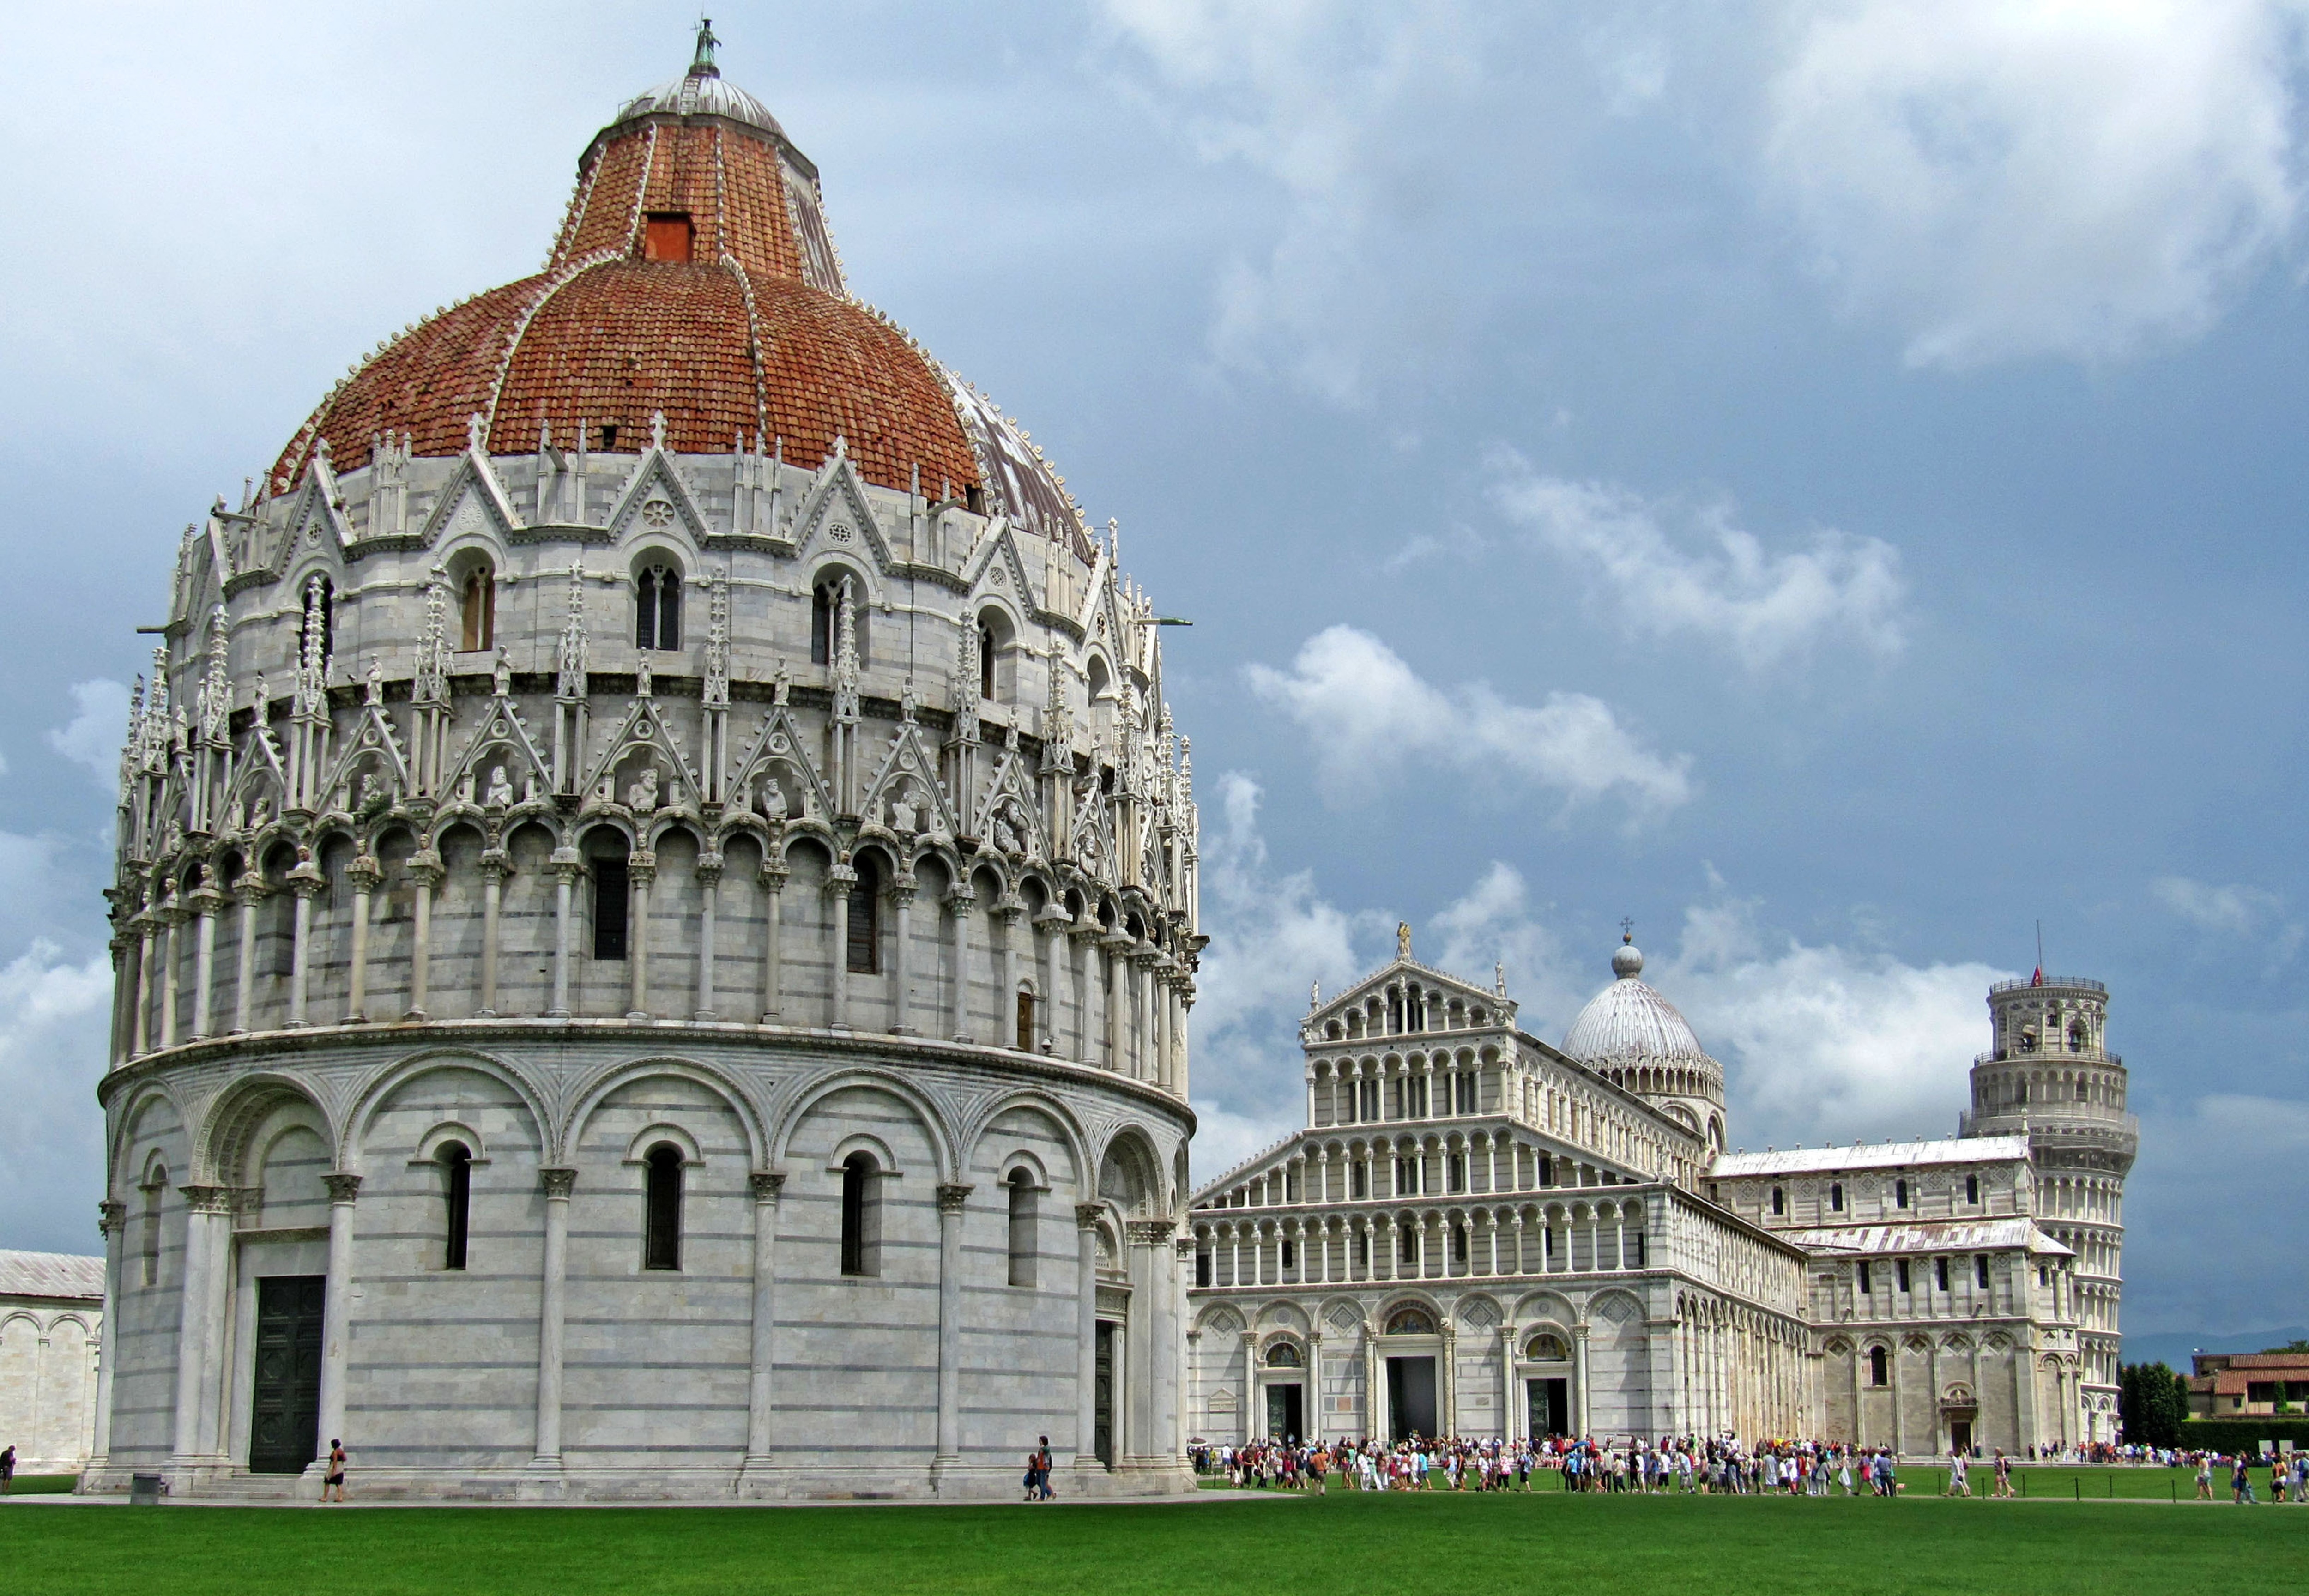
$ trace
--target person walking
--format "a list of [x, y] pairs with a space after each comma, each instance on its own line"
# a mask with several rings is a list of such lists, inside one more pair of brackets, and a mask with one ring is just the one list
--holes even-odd
[[2199, 1456], [2196, 1472], [2196, 1500], [2210, 1501], [2213, 1499], [2211, 1488], [2212, 1471], [2212, 1454], [2205, 1454]]
[[345, 1481], [348, 1455], [340, 1438], [332, 1438], [321, 1499], [324, 1504], [330, 1501], [332, 1488], [335, 1493], [334, 1501], [342, 1505], [345, 1499]]
[[1055, 1500], [1055, 1492], [1051, 1487], [1052, 1462], [1048, 1436], [1038, 1436], [1037, 1461], [1038, 1482], [1041, 1499], [1044, 1501]]
[[0, 1495], [10, 1494], [17, 1463], [17, 1451], [13, 1444], [0, 1451]]
[[2235, 1505], [2258, 1505], [2258, 1499], [2254, 1493], [2251, 1478], [2248, 1455], [2241, 1451], [2235, 1457], [2232, 1481], [2233, 1495]]

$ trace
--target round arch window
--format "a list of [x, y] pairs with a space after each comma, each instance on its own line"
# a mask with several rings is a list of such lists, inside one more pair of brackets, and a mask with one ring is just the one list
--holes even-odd
[[1541, 1333], [1531, 1337], [1526, 1346], [1525, 1354], [1528, 1360], [1544, 1362], [1559, 1362], [1568, 1360], [1569, 1354], [1562, 1338], [1552, 1333]]
[[1266, 1360], [1267, 1367], [1281, 1368], [1297, 1368], [1302, 1367], [1302, 1361], [1299, 1348], [1287, 1342], [1276, 1344], [1267, 1353]]
[[1437, 1333], [1435, 1321], [1423, 1308], [1409, 1307], [1398, 1310], [1390, 1316], [1386, 1324], [1384, 1333], [1402, 1335], [1430, 1335]]

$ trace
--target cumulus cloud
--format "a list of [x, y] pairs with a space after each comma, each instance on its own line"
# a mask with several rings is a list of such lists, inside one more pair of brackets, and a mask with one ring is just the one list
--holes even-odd
[[[2150, 885], [2151, 896], [2165, 909], [2191, 926], [2232, 939], [2253, 938], [2270, 973], [2288, 962], [2300, 949], [2307, 927], [2286, 915], [2284, 900], [2266, 889], [2241, 884], [2215, 884], [2176, 875], [2157, 878]], [[2226, 957], [2231, 949], [2220, 950]]]
[[1710, 505], [1689, 518], [1703, 552], [1688, 548], [1665, 529], [1663, 508], [1621, 487], [1540, 474], [1512, 451], [1493, 453], [1493, 500], [1534, 544], [1578, 567], [1632, 632], [1655, 635], [1692, 634], [1723, 646], [1751, 669], [1761, 669], [1809, 651], [1825, 638], [1839, 637], [1883, 658], [1898, 654], [1905, 643], [1898, 552], [1881, 539], [1820, 529], [1799, 550], [1769, 553], [1756, 536], [1732, 524], [1728, 507]]
[[1798, 11], [1794, 46], [1769, 85], [1764, 148], [1768, 173], [1809, 241], [1816, 268], [1854, 309], [1883, 315], [1904, 333], [1911, 364], [1955, 367], [2029, 355], [2104, 360], [2202, 332], [2232, 292], [2290, 240], [2299, 221], [2301, 163], [2292, 73], [2299, 67], [2299, 7], [2287, 0], [2138, 0], [2090, 5], [2051, 0], [1861, 0]]
[[1366, 798], [1403, 763], [1414, 758], [1482, 780], [1507, 781], [1560, 792], [1572, 807], [1616, 795], [1640, 815], [1684, 803], [1693, 792], [1687, 755], [1662, 755], [1619, 722], [1610, 706], [1587, 694], [1554, 691], [1538, 707], [1509, 703], [1481, 681], [1446, 689], [1429, 684], [1378, 637], [1341, 623], [1307, 640], [1287, 672], [1255, 663], [1245, 673], [1255, 694], [1289, 715], [1314, 743], [1319, 780], [1334, 803]]
[[[10, 1106], [0, 1123], [0, 1198], [8, 1212], [10, 1245], [87, 1250], [92, 1247], [94, 1212], [103, 1163], [100, 1125], [92, 1093], [106, 1064], [111, 966], [106, 953], [74, 961], [55, 943], [41, 937], [0, 970], [0, 1094]], [[65, 1192], [84, 1196], [90, 1206], [76, 1215], [58, 1212], [56, 1196]]]
[[[2309, 1298], [2309, 1263], [2291, 1248], [2270, 1247], [2266, 1214], [2249, 1196], [2261, 1182], [2298, 1168], [2309, 1152], [2309, 1101], [2255, 1094], [2214, 1093], [2166, 1109], [2143, 1111], [2140, 1157], [2128, 1182], [2125, 1323], [2127, 1329], [2236, 1333], [2299, 1322], [2298, 1306]], [[2231, 1182], [2217, 1192], [2207, 1185], [2207, 1171], [2228, 1172]]]
[[1954, 1135], [1957, 1114], [1969, 1103], [1968, 1071], [1987, 1037], [1984, 996], [1992, 982], [2011, 973], [1979, 962], [1908, 963], [1889, 954], [1769, 933], [1758, 923], [1758, 905], [1717, 893], [1686, 910], [1679, 945], [1645, 974], [1681, 1007], [1710, 1052], [1726, 1065], [1734, 1140], [1742, 1144]]
[[46, 739], [56, 753], [88, 770], [106, 794], [115, 793], [118, 781], [118, 763], [127, 722], [130, 693], [122, 684], [105, 677], [75, 684], [70, 688], [76, 712], [65, 726], [48, 729]]

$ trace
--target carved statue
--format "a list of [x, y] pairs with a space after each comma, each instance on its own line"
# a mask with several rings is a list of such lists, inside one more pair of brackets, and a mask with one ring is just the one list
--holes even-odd
[[381, 656], [372, 653], [367, 674], [366, 701], [371, 704], [382, 704], [384, 701], [384, 677]]
[[512, 680], [512, 669], [506, 651], [501, 647], [497, 650], [493, 664], [493, 690], [496, 695], [501, 697], [508, 696], [511, 691]]
[[636, 696], [643, 698], [652, 697], [653, 691], [653, 673], [649, 653], [644, 651], [641, 654], [636, 671]]
[[788, 705], [791, 683], [787, 663], [781, 655], [772, 679], [774, 705], [783, 707]]
[[255, 800], [251, 812], [249, 824], [252, 831], [262, 831], [271, 819], [271, 808], [269, 796], [260, 793]]
[[236, 798], [227, 810], [222, 825], [222, 834], [229, 836], [238, 834], [246, 825], [246, 810], [243, 799]]
[[659, 777], [655, 765], [644, 765], [639, 777], [627, 789], [627, 806], [637, 813], [654, 812], [658, 806]]
[[902, 781], [894, 785], [891, 793], [891, 828], [901, 834], [911, 837], [918, 832], [920, 809], [910, 798], [911, 788], [906, 782]]
[[766, 818], [774, 822], [783, 822], [790, 813], [789, 805], [781, 783], [774, 774], [765, 778], [763, 786], [763, 813]]
[[487, 791], [487, 805], [493, 808], [509, 807], [514, 800], [514, 792], [507, 768], [501, 763], [494, 767]]
[[1023, 852], [1022, 817], [1015, 799], [1006, 798], [994, 810], [991, 816], [992, 839], [998, 850], [1005, 853]]
[[1398, 959], [1410, 960], [1412, 953], [1412, 933], [1407, 922], [1399, 922], [1397, 930]]

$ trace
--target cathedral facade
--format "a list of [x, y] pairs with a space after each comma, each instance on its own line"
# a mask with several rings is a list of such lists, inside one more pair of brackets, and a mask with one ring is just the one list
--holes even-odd
[[1020, 427], [846, 288], [810, 163], [759, 102], [722, 80], [707, 32], [686, 76], [626, 104], [590, 142], [544, 272], [463, 301], [386, 340], [326, 396], [248, 496], [186, 530], [122, 766], [105, 1218], [108, 1332], [85, 1490], [160, 1472], [178, 1497], [286, 1495], [342, 1437], [373, 1496], [576, 1498], [1007, 1492], [1038, 1435], [1085, 1492], [1184, 1489], [1181, 1414], [1189, 1012], [1200, 947], [1191, 767], [1166, 709], [1155, 613]]
[[1553, 1047], [1521, 1031], [1502, 981], [1487, 989], [1414, 961], [1405, 929], [1396, 962], [1310, 1012], [1302, 1023], [1307, 1126], [1194, 1194], [1188, 1219], [1196, 1270], [1188, 1357], [1188, 1426], [1202, 1437], [1660, 1436], [1823, 1437], [1919, 1455], [2114, 1439], [2121, 1184], [2137, 1141], [2121, 1061], [2102, 1048], [2106, 989], [2080, 980], [2002, 983], [1989, 995], [1997, 1046], [1974, 1065], [1974, 1106], [1949, 1141], [1727, 1153], [1723, 1071], [1671, 1003], [1639, 978], [1644, 961], [1632, 945], [1614, 951], [1613, 979]]

